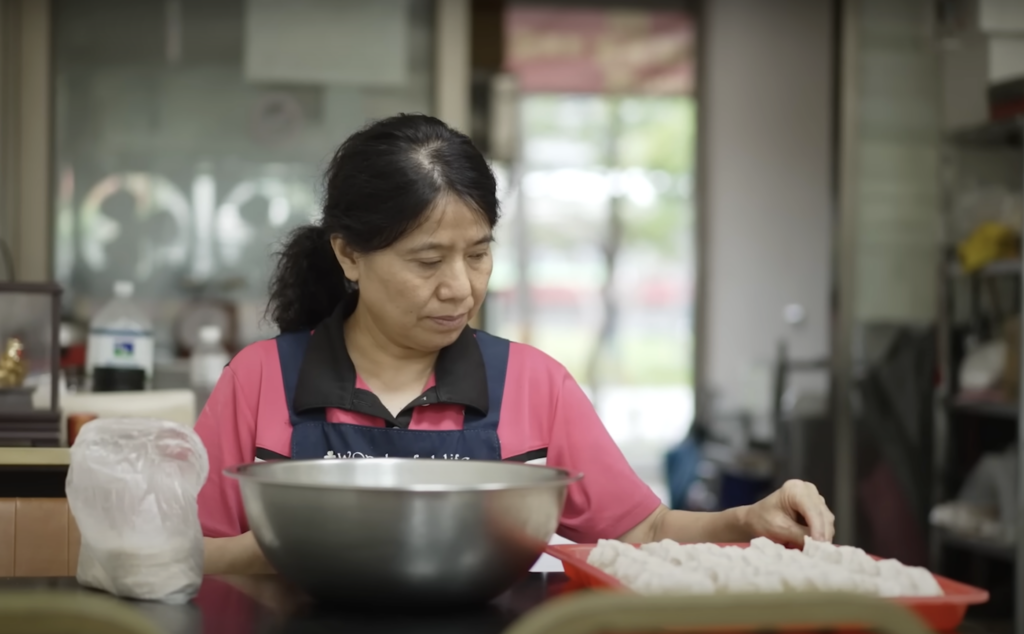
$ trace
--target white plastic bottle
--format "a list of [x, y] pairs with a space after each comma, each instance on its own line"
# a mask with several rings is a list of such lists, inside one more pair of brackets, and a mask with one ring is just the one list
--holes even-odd
[[200, 328], [198, 334], [198, 343], [192, 351], [190, 359], [190, 384], [196, 394], [197, 405], [201, 408], [212, 391], [220, 377], [224, 368], [230, 362], [230, 357], [222, 342], [222, 335], [221, 328], [215, 325], [207, 325]]
[[86, 366], [87, 382], [93, 391], [111, 391], [144, 390], [151, 386], [154, 366], [154, 336], [152, 322], [147, 314], [132, 300], [135, 285], [129, 281], [117, 281], [114, 285], [114, 298], [95, 315], [90, 323]]

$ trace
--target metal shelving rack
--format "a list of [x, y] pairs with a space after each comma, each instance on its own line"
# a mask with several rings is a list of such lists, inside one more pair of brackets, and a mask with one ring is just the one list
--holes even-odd
[[[1014, 602], [1015, 608], [1015, 631], [1019, 634], [1024, 634], [1024, 539], [1019, 535], [1024, 527], [1024, 441], [1024, 418], [1020, 417], [1024, 409], [1024, 372], [1020, 372], [1020, 384], [1018, 390], [1018, 406], [1017, 425], [1018, 449], [1016, 529], [1015, 578]], [[1000, 131], [1009, 135], [1018, 148], [1024, 147], [1022, 140], [1024, 136], [1024, 118], [1017, 118], [1009, 130]], [[1024, 275], [1019, 275], [1020, 285], [1020, 297], [1024, 300]], [[1024, 160], [1022, 160], [1021, 173], [1021, 182], [1024, 187]], [[1019, 344], [1021, 348], [1020, 353], [1024, 354], [1024, 337], [1021, 336]], [[1024, 218], [1022, 218], [1022, 227], [1024, 227]]]
[[[964, 399], [954, 392], [955, 381], [951, 378], [956, 369], [952, 351], [954, 321], [953, 310], [954, 279], [965, 276], [958, 264], [948, 257], [943, 266], [945, 306], [940, 324], [943, 386], [939, 390], [939, 433], [949, 446], [950, 421], [958, 417], [987, 421], [993, 425], [1011, 426], [1004, 433], [1016, 433], [1019, 466], [1024, 465], [1024, 425], [1020, 412], [1024, 412], [1024, 372], [1021, 373], [1021, 384], [1017, 400], [983, 401]], [[964, 551], [993, 560], [1009, 562], [1014, 566], [1014, 582], [1013, 599], [1016, 634], [1024, 634], [1024, 540], [1020, 536], [1024, 529], [1024, 468], [1018, 468], [1016, 509], [1017, 527], [1015, 545], [1005, 545], [937, 530], [932, 533], [936, 553], [947, 547]], [[950, 147], [964, 149], [1015, 149], [1020, 156], [1020, 185], [1024, 188], [1024, 116], [1014, 119], [986, 124], [954, 133], [946, 139]], [[1024, 307], [1024, 277], [1020, 259], [993, 263], [975, 274], [972, 283], [991, 278], [1015, 278], [1018, 288], [1017, 311]], [[936, 454], [935, 473], [937, 486], [933, 503], [956, 494], [947, 485], [952, 467], [948, 460], [950, 453]], [[1024, 359], [1024, 337], [1021, 337], [1021, 358]]]

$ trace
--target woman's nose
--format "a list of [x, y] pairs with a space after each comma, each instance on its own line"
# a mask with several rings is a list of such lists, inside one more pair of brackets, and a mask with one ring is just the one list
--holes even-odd
[[439, 298], [446, 301], [455, 300], [462, 300], [471, 295], [472, 291], [472, 285], [468, 268], [463, 262], [455, 262], [448, 270], [447, 274], [440, 284], [438, 291]]

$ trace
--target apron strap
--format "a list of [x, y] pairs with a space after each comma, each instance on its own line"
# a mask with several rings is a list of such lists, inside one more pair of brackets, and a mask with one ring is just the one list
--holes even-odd
[[288, 409], [290, 420], [293, 426], [305, 422], [315, 422], [323, 419], [322, 410], [314, 410], [298, 413], [294, 409], [293, 405], [300, 371], [311, 335], [310, 331], [299, 331], [279, 334], [276, 339], [284, 389], [285, 401]]
[[484, 363], [488, 389], [488, 411], [485, 415], [468, 409], [464, 418], [463, 426], [497, 425], [500, 416], [506, 379], [510, 347], [510, 342], [476, 329], [474, 334], [482, 355]]

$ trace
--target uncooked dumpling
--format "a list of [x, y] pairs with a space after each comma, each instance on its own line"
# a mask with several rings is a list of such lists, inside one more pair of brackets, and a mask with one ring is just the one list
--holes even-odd
[[655, 595], [674, 594], [755, 593], [811, 590], [849, 592], [886, 597], [942, 596], [942, 590], [933, 576], [926, 569], [908, 567], [895, 560], [876, 561], [860, 549], [807, 540], [802, 551], [785, 548], [764, 538], [752, 540], [748, 548], [722, 547], [712, 544], [679, 544], [668, 539], [636, 548], [613, 540], [602, 540], [590, 553], [588, 563], [614, 576], [638, 593]]

